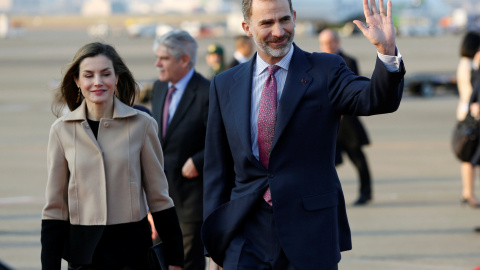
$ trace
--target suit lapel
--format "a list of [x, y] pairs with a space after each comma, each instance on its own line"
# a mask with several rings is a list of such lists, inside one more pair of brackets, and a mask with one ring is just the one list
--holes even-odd
[[251, 129], [251, 123], [250, 119], [251, 115], [251, 88], [253, 72], [253, 68], [256, 57], [252, 57], [252, 59], [240, 68], [233, 76], [234, 82], [229, 90], [233, 112], [239, 138], [245, 151], [247, 153], [247, 158], [253, 163], [260, 167], [263, 167], [255, 157], [252, 152]]
[[277, 109], [277, 120], [275, 130], [274, 138], [272, 146], [272, 150], [283, 132], [294, 113], [302, 98], [312, 81], [312, 77], [307, 73], [311, 68], [311, 64], [308, 60], [304, 51], [295, 45], [294, 46], [294, 52], [290, 64], [288, 73], [282, 95], [279, 102], [279, 105]]
[[154, 85], [152, 101], [152, 113], [158, 124], [159, 132], [159, 136], [158, 136], [162, 145], [164, 144], [164, 139], [161, 135], [163, 131], [163, 109], [166, 96], [168, 89], [168, 84], [164, 82], [157, 81]]
[[196, 90], [198, 86], [198, 74], [194, 73], [187, 86], [182, 96], [173, 116], [168, 126], [164, 141], [167, 141], [169, 137], [185, 116], [189, 108], [195, 99], [196, 95]]

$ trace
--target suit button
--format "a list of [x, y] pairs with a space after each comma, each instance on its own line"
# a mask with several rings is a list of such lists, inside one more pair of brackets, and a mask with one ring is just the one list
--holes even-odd
[[107, 129], [109, 126], [109, 122], [105, 122], [104, 125]]

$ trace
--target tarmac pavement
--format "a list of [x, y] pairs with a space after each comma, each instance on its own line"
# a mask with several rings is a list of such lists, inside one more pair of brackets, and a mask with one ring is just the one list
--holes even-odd
[[[342, 253], [341, 270], [439, 270], [470, 270], [480, 265], [480, 234], [473, 233], [473, 228], [480, 225], [480, 210], [460, 206], [461, 189], [460, 164], [454, 157], [450, 148], [450, 137], [454, 125], [457, 96], [444, 90], [428, 100], [406, 94], [398, 111], [392, 114], [362, 118], [370, 135], [372, 144], [365, 149], [373, 177], [374, 199], [369, 205], [362, 207], [350, 206], [357, 197], [358, 182], [356, 173], [347, 157], [338, 169], [348, 205], [347, 209], [353, 237], [353, 250]], [[50, 110], [51, 90], [78, 48], [91, 40], [84, 32], [63, 30], [47, 31], [27, 30], [25, 37], [0, 41], [0, 260], [16, 269], [29, 270], [40, 269], [40, 227], [46, 177], [46, 148], [49, 128], [55, 119]], [[404, 57], [408, 75], [417, 72], [454, 72], [458, 61], [459, 35], [427, 38], [398, 38], [398, 45]], [[124, 36], [113, 36], [104, 40], [116, 46], [138, 80], [148, 80], [156, 77], [151, 39], [131, 39]], [[343, 40], [345, 51], [359, 58], [362, 74], [368, 75], [374, 67], [375, 49], [359, 35]], [[200, 39], [197, 68], [201, 73], [206, 71], [204, 53], [208, 44], [215, 41], [225, 45], [227, 56], [232, 52], [232, 39]], [[318, 50], [316, 37], [299, 37], [296, 44], [309, 51]]]

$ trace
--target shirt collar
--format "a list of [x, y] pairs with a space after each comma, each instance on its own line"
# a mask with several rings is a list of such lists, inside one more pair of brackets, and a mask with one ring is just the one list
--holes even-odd
[[[280, 61], [275, 64], [276, 65], [287, 71], [293, 54], [294, 48], [293, 44], [292, 44], [289, 51], [288, 52]], [[265, 70], [270, 65], [258, 56], [258, 52], [257, 51], [256, 64], [256, 75], [258, 75], [265, 71]]]
[[[179, 80], [176, 84], [173, 84], [170, 82], [168, 82], [168, 87], [170, 87], [173, 85], [174, 85], [177, 90], [177, 92], [181, 92], [186, 88], [188, 83], [193, 76], [194, 72], [194, 68], [191, 68], [183, 78]], [[181, 91], [178, 91], [179, 90]]]

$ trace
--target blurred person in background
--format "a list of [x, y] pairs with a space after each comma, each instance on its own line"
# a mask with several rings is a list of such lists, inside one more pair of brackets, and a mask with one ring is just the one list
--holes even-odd
[[[345, 151], [357, 170], [360, 182], [359, 193], [359, 198], [353, 203], [358, 206], [365, 205], [372, 199], [372, 193], [371, 176], [366, 157], [362, 149], [362, 147], [370, 143], [367, 133], [359, 118], [353, 115], [343, 115], [341, 120], [337, 138], [337, 148], [336, 155], [340, 155], [336, 157], [336, 165], [342, 164], [342, 159], [341, 154]], [[354, 58], [347, 55], [341, 50], [341, 43], [340, 38], [336, 32], [330, 29], [325, 29], [318, 36], [321, 50], [326, 53], [335, 54], [341, 56], [347, 65], [347, 66], [354, 74], [359, 75], [359, 71], [357, 62]]]
[[46, 203], [42, 215], [41, 241], [42, 247], [41, 255], [42, 269], [60, 269], [62, 257], [68, 262], [68, 269], [147, 269], [147, 249], [152, 246], [151, 231], [146, 212], [151, 211], [158, 232], [165, 245], [167, 262], [171, 269], [180, 269], [183, 264], [183, 248], [180, 228], [174, 204], [168, 193], [168, 184], [164, 173], [162, 150], [157, 135], [158, 126], [155, 120], [146, 114], [132, 108], [138, 87], [130, 71], [112, 46], [101, 43], [89, 43], [78, 50], [63, 79], [57, 93], [57, 98], [52, 108], [58, 118], [65, 103], [71, 111], [56, 120], [51, 127], [47, 151], [48, 178], [46, 190]]
[[195, 71], [196, 56], [198, 47], [196, 41], [188, 32], [181, 30], [174, 30], [156, 39], [154, 45], [154, 52], [156, 56], [156, 66], [159, 72], [159, 79], [154, 84], [152, 92], [152, 112], [160, 127], [158, 135], [163, 151], [165, 162], [165, 170], [169, 186], [170, 195], [175, 203], [178, 214], [183, 235], [185, 262], [185, 270], [203, 270], [205, 266], [205, 256], [200, 234], [202, 222], [203, 200], [203, 176], [204, 154], [208, 107], [210, 81]]
[[254, 46], [253, 42], [251, 38], [245, 35], [239, 35], [235, 37], [235, 52], [234, 52], [232, 61], [229, 63], [228, 68], [231, 68], [239, 64], [241, 64], [247, 62], [251, 56], [254, 50]]
[[210, 44], [207, 49], [206, 60], [207, 65], [209, 66], [208, 73], [208, 78], [211, 79], [222, 72], [226, 69], [224, 57], [224, 51], [223, 47], [217, 44]]
[[[478, 67], [472, 72], [472, 82], [473, 88], [471, 97], [469, 102], [471, 115], [478, 121], [480, 118], [480, 69], [477, 68], [480, 66], [480, 51], [478, 51], [473, 58], [474, 63], [473, 64], [474, 67]], [[471, 160], [470, 161], [474, 169], [476, 165], [480, 165], [480, 144], [475, 151]], [[475, 233], [480, 233], [480, 226], [474, 228]]]
[[[469, 111], [469, 105], [473, 90], [472, 81], [472, 72], [478, 64], [474, 63], [473, 58], [480, 48], [480, 35], [474, 32], [470, 32], [465, 35], [460, 48], [460, 52], [461, 58], [457, 70], [457, 83], [459, 95], [459, 104], [458, 102], [456, 117], [458, 121], [464, 120]], [[474, 180], [475, 178], [474, 167], [470, 161], [466, 160], [461, 162], [462, 194], [461, 202], [475, 208], [479, 206], [479, 205], [474, 193]]]

